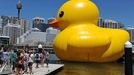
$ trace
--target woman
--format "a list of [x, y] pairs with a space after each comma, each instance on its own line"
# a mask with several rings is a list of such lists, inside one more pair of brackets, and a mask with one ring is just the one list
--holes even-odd
[[45, 55], [44, 51], [42, 51], [41, 56], [41, 66], [44, 67], [44, 65]]
[[20, 75], [20, 74], [22, 67], [22, 61], [23, 57], [21, 57], [21, 52], [19, 51], [17, 52], [16, 65], [16, 75]]
[[33, 60], [33, 54], [30, 53], [32, 52], [29, 53], [28, 64], [30, 74], [33, 74], [32, 70]]
[[29, 52], [26, 51], [24, 54], [24, 65], [25, 69], [23, 74], [25, 73], [29, 73], [27, 72], [28, 66], [28, 62], [29, 56]]

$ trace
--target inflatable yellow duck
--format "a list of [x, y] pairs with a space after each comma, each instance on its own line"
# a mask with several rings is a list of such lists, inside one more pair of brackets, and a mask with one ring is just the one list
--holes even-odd
[[124, 30], [118, 29], [102, 28], [97, 26], [97, 22], [99, 18], [99, 13], [98, 9], [94, 3], [89, 0], [69, 0], [69, 1], [62, 5], [62, 6], [59, 10], [57, 15], [56, 20], [53, 21], [49, 23], [49, 24], [54, 27], [58, 27], [62, 30], [61, 31], [56, 37], [53, 43], [54, 45], [54, 49], [56, 54], [61, 60], [81, 62], [108, 62], [115, 61], [121, 57], [124, 53], [124, 43], [129, 40], [129, 36], [128, 32]]

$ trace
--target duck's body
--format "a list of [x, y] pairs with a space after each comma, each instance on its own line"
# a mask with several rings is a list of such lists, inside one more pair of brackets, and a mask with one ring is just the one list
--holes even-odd
[[[71, 0], [64, 4], [59, 11], [59, 16], [58, 14], [57, 18], [59, 21], [58, 26], [62, 31], [58, 34], [54, 40], [54, 49], [56, 53], [57, 56], [62, 60], [70, 61], [89, 62], [108, 62], [115, 61], [121, 57], [123, 55], [124, 51], [124, 43], [129, 40], [129, 36], [127, 32], [123, 30], [118, 29], [114, 29], [102, 28], [96, 26], [99, 15], [98, 14], [98, 10], [95, 5], [91, 2], [87, 0]], [[77, 12], [79, 12], [75, 14], [71, 11]], [[90, 9], [94, 11], [88, 11], [86, 10], [91, 10]], [[70, 9], [67, 9], [68, 8]], [[70, 13], [71, 12], [73, 13]], [[82, 14], [84, 15], [81, 15]]]
[[[86, 25], [72, 26], [71, 26], [67, 28], [58, 34], [54, 41], [54, 47], [56, 51], [55, 51], [57, 55], [58, 55], [60, 59], [65, 60], [72, 61], [89, 62], [91, 61], [96, 62], [103, 62], [114, 61], [121, 57], [123, 54], [124, 47], [123, 43], [124, 44], [127, 39], [125, 36], [128, 36], [127, 32], [123, 31], [124, 30], [112, 29], [107, 29], [98, 27], [94, 25], [88, 25], [84, 24]], [[120, 34], [120, 35], [117, 33], [127, 33], [125, 34]], [[123, 38], [118, 38], [121, 37]], [[101, 31], [101, 35], [100, 33]], [[124, 39], [125, 41], [123, 41]]]

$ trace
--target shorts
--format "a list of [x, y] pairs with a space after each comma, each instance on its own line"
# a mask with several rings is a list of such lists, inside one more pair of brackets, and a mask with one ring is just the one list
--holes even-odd
[[18, 68], [22, 68], [24, 66], [21, 64], [16, 64], [17, 69]]
[[24, 68], [25, 66], [27, 69], [28, 65], [28, 62], [25, 62], [24, 64]]
[[34, 63], [30, 62], [28, 64], [29, 67], [33, 65], [32, 64]]
[[40, 60], [35, 60], [35, 61], [38, 65], [40, 62]]
[[25, 68], [24, 64], [21, 65], [21, 66], [21, 67], [24, 72]]
[[49, 59], [47, 57], [45, 60], [46, 63], [49, 63]]
[[3, 64], [3, 60], [0, 59], [0, 64]]

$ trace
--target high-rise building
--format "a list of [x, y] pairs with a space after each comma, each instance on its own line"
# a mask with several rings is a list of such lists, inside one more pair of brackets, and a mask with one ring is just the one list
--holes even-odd
[[107, 19], [105, 20], [104, 21], [104, 27], [107, 28], [114, 28], [119, 29], [120, 27], [119, 23], [115, 21]]
[[60, 30], [50, 27], [46, 29], [46, 42], [50, 44], [52, 44], [53, 41], [56, 36], [60, 31]]
[[43, 23], [45, 23], [45, 19], [40, 17], [34, 17], [32, 20], [32, 28], [37, 28], [38, 26], [39, 25]]
[[54, 18], [48, 18], [48, 23], [56, 19]]
[[21, 25], [24, 29], [24, 33], [25, 32], [28, 30], [29, 21], [25, 19], [19, 19], [18, 21], [18, 17], [12, 16], [0, 16], [0, 26], [2, 26], [2, 31], [3, 29], [3, 27], [7, 25], [8, 23], [13, 24], [17, 24]]
[[0, 16], [0, 28], [2, 28], [2, 20]]
[[126, 29], [129, 33], [130, 37], [130, 41], [133, 45], [134, 43], [134, 28], [127, 28]]
[[41, 23], [37, 25], [36, 28], [38, 28], [38, 29], [42, 31], [40, 32], [45, 32], [48, 27], [51, 27], [47, 24], [45, 23]]
[[98, 26], [105, 28], [112, 28], [117, 29], [122, 28], [122, 24], [118, 22], [112, 20], [99, 18], [98, 22]]
[[98, 24], [99, 27], [104, 27], [104, 19], [100, 18], [99, 17]]
[[8, 24], [8, 22], [12, 24], [16, 24], [17, 18], [18, 17], [10, 16], [0, 16], [2, 20], [2, 27], [3, 27]]
[[2, 36], [2, 27], [0, 27], [0, 36]]
[[2, 19], [0, 17], [0, 36], [2, 36]]
[[3, 27], [3, 35], [5, 36], [9, 36], [10, 38], [10, 44], [16, 44], [17, 40], [17, 37], [21, 36], [24, 32], [24, 30], [21, 26], [21, 25], [16, 24], [12, 24], [8, 23], [7, 25]]
[[18, 20], [16, 24], [18, 24], [22, 26], [23, 29], [24, 27], [24, 33], [29, 30], [29, 26], [27, 25], [29, 25], [29, 21], [25, 19], [22, 19]]

